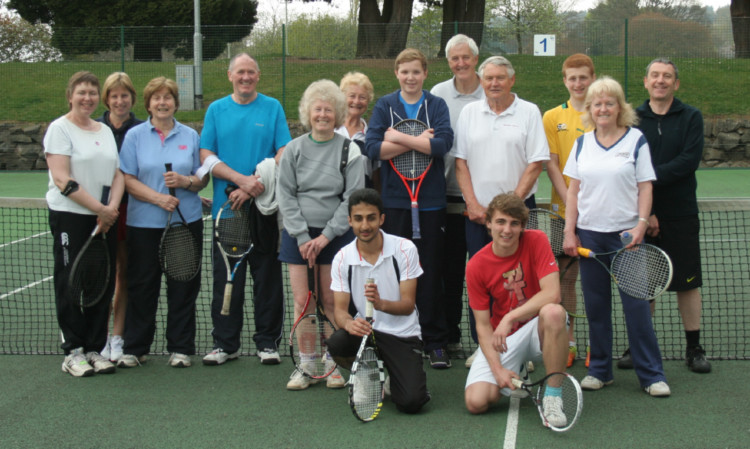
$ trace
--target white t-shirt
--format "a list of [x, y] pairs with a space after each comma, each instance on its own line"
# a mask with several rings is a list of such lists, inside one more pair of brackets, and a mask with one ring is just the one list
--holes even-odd
[[[331, 289], [335, 292], [345, 292], [350, 294], [359, 316], [365, 317], [365, 306], [364, 287], [366, 278], [375, 279], [381, 299], [400, 301], [400, 290], [399, 279], [403, 281], [419, 277], [423, 272], [419, 262], [419, 258], [416, 246], [410, 240], [388, 234], [380, 230], [384, 242], [382, 252], [376, 263], [372, 265], [360, 256], [355, 240], [342, 248], [333, 259], [331, 273]], [[399, 337], [422, 337], [416, 307], [410, 315], [393, 315], [375, 310], [373, 314], [373, 328], [378, 331]], [[396, 276], [393, 261], [395, 257], [401, 276]], [[352, 278], [350, 283], [349, 276], [349, 266], [353, 267], [351, 273]], [[354, 292], [350, 291], [349, 284]]]
[[[111, 186], [116, 172], [119, 168], [119, 160], [117, 148], [113, 134], [108, 126], [101, 125], [99, 131], [89, 131], [81, 129], [63, 116], [50, 123], [43, 140], [44, 153], [70, 156], [70, 172], [73, 179], [95, 199], [100, 200], [103, 186]], [[96, 215], [92, 211], [80, 205], [71, 199], [62, 195], [60, 190], [55, 184], [50, 170], [49, 175], [48, 190], [46, 197], [49, 208], [56, 211], [69, 212], [88, 215]]]
[[652, 166], [649, 146], [641, 131], [631, 127], [612, 147], [604, 148], [596, 139], [594, 130], [578, 137], [562, 174], [581, 181], [578, 196], [578, 215], [577, 228], [600, 232], [615, 232], [634, 227], [638, 222], [638, 183], [657, 179]]
[[[528, 165], [533, 162], [549, 160], [549, 149], [543, 126], [541, 113], [536, 105], [515, 96], [515, 100], [506, 110], [499, 114], [492, 111], [486, 101], [474, 102], [464, 107], [458, 120], [457, 128], [462, 131], [458, 134], [457, 145], [450, 151], [454, 157], [466, 160], [472, 182], [474, 193], [479, 203], [485, 208], [497, 194], [514, 191]], [[528, 198], [537, 191], [537, 181], [529, 192]]]

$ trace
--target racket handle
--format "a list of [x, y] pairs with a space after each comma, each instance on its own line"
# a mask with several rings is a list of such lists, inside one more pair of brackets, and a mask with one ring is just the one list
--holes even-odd
[[417, 202], [412, 202], [411, 205], [412, 230], [412, 234], [413, 239], [421, 239], [421, 233], [419, 219], [419, 211]]
[[[371, 321], [374, 313], [374, 310], [373, 303], [369, 301], [366, 298], [365, 317], [368, 322]], [[366, 289], [368, 285], [376, 283], [375, 282], [374, 278], [367, 278], [365, 281], [365, 287]]]
[[230, 313], [231, 297], [233, 289], [233, 284], [227, 283], [225, 287], [224, 297], [221, 311], [221, 315], [228, 316]]
[[523, 384], [523, 382], [519, 379], [513, 378], [512, 377], [511, 382], [515, 388], [522, 388]]
[[[172, 163], [165, 163], [165, 166], [166, 172], [172, 171]], [[171, 196], [175, 196], [175, 188], [169, 188], [169, 193]]]
[[577, 250], [579, 255], [586, 258], [589, 258], [595, 255], [590, 249], [582, 248], [583, 247], [578, 247]]

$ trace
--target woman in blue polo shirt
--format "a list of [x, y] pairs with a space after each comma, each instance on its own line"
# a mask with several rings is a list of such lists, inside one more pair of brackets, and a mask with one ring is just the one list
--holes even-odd
[[[200, 165], [198, 132], [176, 121], [174, 115], [179, 105], [178, 88], [173, 80], [161, 76], [150, 81], [144, 89], [144, 102], [150, 117], [147, 121], [131, 129], [126, 135], [120, 155], [121, 169], [124, 174], [126, 190], [130, 196], [127, 214], [128, 278], [128, 303], [125, 323], [123, 356], [118, 363], [118, 367], [135, 367], [144, 361], [154, 337], [156, 326], [156, 315], [162, 275], [158, 257], [159, 242], [169, 215], [178, 205], [191, 230], [201, 235], [203, 227], [201, 202], [197, 193], [207, 184], [208, 176], [201, 179], [194, 174]], [[174, 367], [186, 367], [191, 365], [190, 356], [195, 353], [195, 303], [200, 287], [200, 274], [189, 281], [177, 281], [167, 277], [167, 349], [171, 354], [169, 364]], [[173, 171], [164, 171], [167, 163], [172, 164]], [[175, 189], [176, 197], [169, 194], [169, 188]], [[178, 213], [171, 220], [180, 220]]]

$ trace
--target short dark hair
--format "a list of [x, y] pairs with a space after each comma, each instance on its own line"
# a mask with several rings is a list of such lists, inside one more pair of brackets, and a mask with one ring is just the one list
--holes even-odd
[[528, 221], [529, 210], [522, 199], [512, 192], [499, 194], [493, 198], [486, 209], [485, 218], [488, 224], [492, 219], [493, 215], [497, 211], [519, 220], [524, 228], [525, 228]]
[[377, 191], [371, 188], [363, 188], [357, 190], [352, 193], [348, 200], [348, 212], [350, 216], [351, 214], [353, 206], [363, 203], [375, 206], [378, 210], [378, 214], [382, 214], [384, 206], [380, 195]]

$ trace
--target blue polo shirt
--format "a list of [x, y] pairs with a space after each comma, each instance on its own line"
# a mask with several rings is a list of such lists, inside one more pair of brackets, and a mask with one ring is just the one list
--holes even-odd
[[[173, 171], [187, 176], [194, 173], [200, 166], [199, 148], [200, 138], [196, 131], [176, 121], [173, 129], [163, 141], [155, 127], [149, 120], [130, 129], [126, 135], [120, 154], [120, 168], [123, 173], [134, 176], [145, 185], [158, 192], [168, 195], [169, 191], [164, 182], [165, 164], [171, 162]], [[164, 228], [169, 214], [167, 211], [153, 204], [136, 199], [131, 196], [128, 203], [127, 216], [127, 226], [147, 228]], [[202, 207], [198, 194], [178, 187], [175, 194], [180, 201], [179, 208], [188, 223], [202, 219]], [[179, 214], [173, 214], [171, 222], [180, 221]]]

